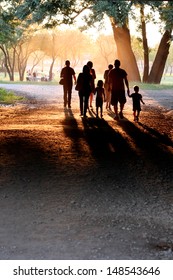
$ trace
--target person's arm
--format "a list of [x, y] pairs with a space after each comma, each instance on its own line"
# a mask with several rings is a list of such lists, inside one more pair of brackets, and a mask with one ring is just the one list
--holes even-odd
[[125, 84], [127, 88], [127, 93], [129, 97], [130, 92], [129, 87], [129, 83], [126, 75], [125, 80]]
[[141, 95], [141, 100], [140, 98], [141, 103], [145, 105], [144, 101], [143, 100]]
[[92, 69], [92, 74], [94, 81], [96, 78], [96, 73], [94, 69]]
[[75, 73], [73, 76], [75, 84], [76, 86], [77, 81]]

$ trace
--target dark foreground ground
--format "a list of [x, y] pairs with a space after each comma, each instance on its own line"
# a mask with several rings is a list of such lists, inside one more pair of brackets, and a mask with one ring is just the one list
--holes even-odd
[[173, 259], [173, 119], [160, 108], [145, 106], [141, 115], [141, 122], [134, 123], [130, 111], [125, 111], [125, 119], [118, 121], [113, 120], [113, 113], [105, 111], [104, 120], [96, 119], [94, 113], [90, 114], [88, 119], [79, 118], [78, 104], [73, 104], [72, 110], [64, 109], [56, 104], [52, 105], [30, 100], [25, 104], [0, 108], [0, 120], [1, 124], [0, 141], [0, 259], [7, 259], [168, 259]]

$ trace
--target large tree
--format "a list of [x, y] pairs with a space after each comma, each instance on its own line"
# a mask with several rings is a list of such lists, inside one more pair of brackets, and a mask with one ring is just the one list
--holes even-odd
[[4, 56], [4, 65], [11, 81], [14, 81], [14, 73], [17, 68], [19, 74], [20, 80], [23, 81], [25, 71], [27, 63], [29, 56], [33, 50], [29, 45], [28, 39], [33, 35], [33, 28], [29, 28], [29, 24], [15, 16], [15, 11], [20, 5], [20, 1], [2, 1], [2, 5], [0, 7], [0, 48]]

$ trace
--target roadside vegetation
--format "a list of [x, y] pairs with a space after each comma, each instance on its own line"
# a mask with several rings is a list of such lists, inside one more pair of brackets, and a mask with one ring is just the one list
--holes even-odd
[[24, 100], [24, 97], [19, 96], [15, 95], [15, 93], [11, 91], [8, 91], [4, 89], [0, 88], [0, 103], [3, 104], [1, 103], [6, 104], [14, 104], [15, 102]]

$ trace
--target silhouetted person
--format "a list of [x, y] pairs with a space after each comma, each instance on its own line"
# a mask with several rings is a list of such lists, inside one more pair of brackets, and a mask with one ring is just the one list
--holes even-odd
[[98, 111], [100, 107], [100, 115], [102, 119], [103, 115], [103, 103], [105, 99], [105, 94], [103, 86], [103, 81], [101, 80], [99, 80], [97, 84], [97, 87], [95, 88], [96, 100], [96, 115], [98, 118]]
[[73, 78], [76, 84], [76, 78], [74, 69], [70, 67], [70, 61], [68, 60], [66, 60], [65, 64], [66, 66], [61, 70], [60, 77], [63, 78], [64, 82], [63, 84], [64, 98], [64, 106], [65, 108], [68, 103], [68, 108], [71, 108], [71, 98], [72, 92], [73, 80]]
[[113, 69], [113, 65], [111, 63], [110, 65], [109, 63], [108, 68], [109, 69], [105, 70], [104, 75], [104, 77], [103, 75], [105, 81], [104, 82], [105, 95], [106, 101], [106, 109], [109, 109], [107, 108], [111, 109], [111, 91], [109, 85], [108, 76], [111, 69]]
[[87, 62], [87, 66], [88, 66], [90, 70], [90, 74], [91, 74], [93, 79], [92, 83], [91, 92], [89, 98], [89, 105], [92, 110], [92, 104], [93, 98], [95, 87], [95, 82], [94, 82], [96, 78], [96, 74], [94, 69], [93, 68], [93, 62], [89, 61]]
[[139, 119], [139, 117], [141, 109], [140, 103], [145, 104], [142, 98], [142, 96], [139, 92], [139, 88], [138, 86], [134, 86], [134, 93], [130, 94], [129, 93], [129, 97], [131, 97], [133, 101], [133, 109], [134, 121], [138, 121]]
[[127, 88], [127, 92], [129, 95], [129, 85], [127, 77], [127, 74], [125, 70], [120, 68], [120, 61], [116, 59], [114, 64], [115, 66], [109, 73], [109, 83], [111, 91], [111, 105], [115, 106], [114, 107], [115, 117], [115, 119], [118, 119], [118, 103], [120, 103], [120, 108], [119, 117], [122, 118], [123, 118], [123, 112], [124, 106], [126, 102], [125, 89], [125, 84]]
[[83, 72], [79, 74], [77, 79], [76, 90], [78, 90], [79, 94], [80, 112], [82, 117], [82, 114], [85, 118], [86, 117], [86, 113], [88, 108], [88, 102], [91, 91], [92, 85], [92, 75], [90, 74], [90, 70], [88, 66], [86, 65], [84, 65], [83, 70]]
[[33, 80], [36, 81], [37, 75], [37, 73], [35, 72], [33, 72]]

